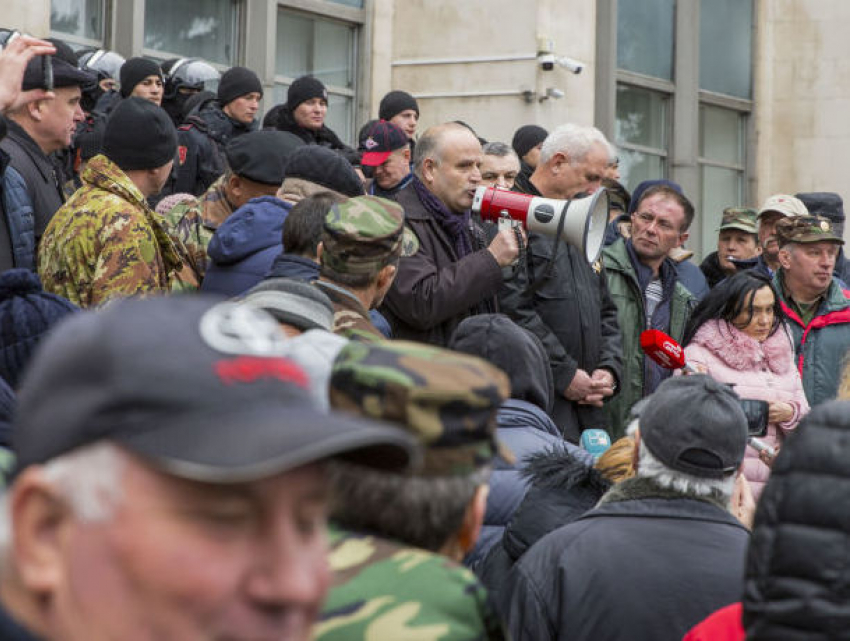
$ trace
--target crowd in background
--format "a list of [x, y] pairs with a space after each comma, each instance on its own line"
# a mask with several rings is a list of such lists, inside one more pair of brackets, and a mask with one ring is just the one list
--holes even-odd
[[[388, 92], [352, 147], [327, 127], [328, 89], [312, 75], [293, 80], [285, 103], [263, 110], [264, 84], [248, 67], [219, 70], [195, 58], [156, 62], [0, 30], [0, 488], [0, 638], [13, 641], [103, 638], [142, 639], [842, 639], [850, 620], [844, 597], [850, 441], [850, 370], [844, 371], [850, 340], [850, 264], [843, 254], [844, 202], [834, 191], [772, 194], [758, 208], [730, 202], [717, 231], [717, 248], [697, 266], [686, 242], [699, 213], [681, 186], [660, 176], [628, 190], [621, 184], [616, 147], [594, 126], [522, 124], [507, 141], [486, 141], [462, 120], [419, 128], [420, 103], [403, 89]], [[564, 202], [605, 194], [609, 214], [598, 259], [560, 236], [484, 220], [472, 207], [481, 187]], [[670, 367], [641, 347], [645, 330], [663, 331], [670, 349], [682, 348], [686, 367]]]

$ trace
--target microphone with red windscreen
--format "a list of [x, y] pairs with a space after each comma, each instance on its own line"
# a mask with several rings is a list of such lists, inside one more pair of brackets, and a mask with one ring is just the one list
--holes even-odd
[[698, 371], [686, 362], [683, 348], [677, 341], [662, 331], [654, 329], [642, 331], [640, 338], [640, 345], [645, 354], [660, 366], [669, 369], [681, 369], [688, 373], [698, 373]]
[[[640, 345], [645, 354], [660, 366], [669, 369], [682, 369], [685, 373], [696, 374], [700, 372], [686, 362], [683, 347], [670, 336], [660, 330], [650, 329], [642, 332], [640, 338]], [[748, 443], [760, 452], [765, 451], [771, 459], [777, 454], [774, 449], [758, 438], [749, 436]]]

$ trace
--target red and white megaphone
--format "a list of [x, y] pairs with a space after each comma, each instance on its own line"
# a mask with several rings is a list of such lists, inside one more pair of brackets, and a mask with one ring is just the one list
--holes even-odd
[[560, 232], [561, 238], [581, 251], [589, 263], [595, 262], [601, 251], [608, 219], [608, 198], [606, 190], [600, 189], [589, 197], [570, 200], [548, 199], [491, 187], [478, 187], [471, 209], [480, 215], [482, 219], [497, 222], [501, 219], [509, 218], [522, 224], [527, 230], [553, 236]]

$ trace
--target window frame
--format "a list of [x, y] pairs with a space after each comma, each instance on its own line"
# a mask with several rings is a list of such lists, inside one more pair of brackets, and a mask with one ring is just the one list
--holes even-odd
[[111, 0], [100, 0], [102, 11], [102, 19], [103, 29], [102, 40], [93, 39], [87, 38], [64, 32], [55, 30], [51, 27], [49, 31], [51, 37], [61, 40], [67, 43], [76, 50], [89, 47], [104, 48], [109, 48], [108, 43], [111, 42], [112, 28], [112, 4]]
[[[596, 51], [597, 61], [595, 123], [615, 145], [621, 146], [615, 139], [617, 86], [623, 84], [667, 93], [671, 96], [666, 171], [665, 178], [675, 181], [693, 198], [698, 214], [702, 209], [702, 167], [715, 166], [743, 172], [743, 201], [738, 205], [753, 204], [757, 191], [755, 166], [755, 101], [711, 92], [699, 88], [700, 2], [709, 0], [675, 0], [674, 65], [673, 82], [617, 69], [617, 0], [597, 0]], [[702, 157], [699, 149], [700, 105], [716, 106], [732, 110], [745, 116], [742, 165], [728, 166]], [[715, 238], [704, 238], [700, 224], [692, 226], [689, 247], [701, 256], [709, 251], [706, 241], [713, 245]], [[753, 87], [757, 84], [756, 56], [759, 36], [757, 17], [761, 0], [753, 0], [753, 30], [752, 47]], [[622, 144], [623, 148], [632, 149], [628, 144]]]

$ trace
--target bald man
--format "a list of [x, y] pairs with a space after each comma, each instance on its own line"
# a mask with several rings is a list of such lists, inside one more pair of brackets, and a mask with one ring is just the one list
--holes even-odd
[[404, 208], [407, 224], [418, 237], [420, 248], [414, 255], [401, 258], [395, 282], [387, 295], [382, 309], [393, 326], [395, 337], [445, 346], [456, 326], [467, 316], [496, 310], [495, 297], [502, 283], [502, 270], [517, 258], [519, 249], [515, 234], [510, 230], [498, 233], [488, 245], [482, 230], [470, 220], [470, 209], [476, 188], [481, 184], [482, 147], [469, 129], [452, 122], [429, 128], [418, 141], [414, 152], [414, 179], [397, 195], [397, 202]]

